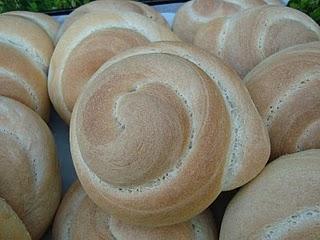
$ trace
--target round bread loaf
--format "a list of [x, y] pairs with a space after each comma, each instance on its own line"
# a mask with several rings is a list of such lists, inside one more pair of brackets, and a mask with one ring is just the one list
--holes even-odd
[[115, 239], [120, 240], [178, 240], [217, 240], [217, 232], [209, 209], [187, 222], [182, 223], [166, 227], [151, 228], [129, 225], [125, 224], [111, 216], [107, 213], [99, 209], [89, 198], [82, 188], [78, 180], [69, 190], [65, 196], [60, 206], [56, 216], [53, 228], [53, 240], [111, 240]]
[[222, 190], [234, 189], [246, 183], [257, 175], [264, 167], [269, 157], [270, 149], [268, 134], [258, 113], [244, 85], [236, 74], [218, 59], [194, 47], [178, 42], [151, 43], [148, 47], [135, 48], [118, 55], [103, 65], [89, 81], [76, 104], [72, 117], [70, 129], [71, 152], [78, 176], [87, 194], [97, 205], [124, 222], [140, 225], [157, 226], [169, 225], [188, 220], [208, 207]]
[[36, 24], [28, 20], [18, 16], [6, 15], [0, 15], [0, 42], [2, 42], [13, 45], [15, 47], [32, 60], [33, 60], [37, 67], [47, 73], [51, 56], [53, 51], [53, 44], [50, 38], [46, 32]]
[[320, 37], [320, 26], [305, 14], [295, 9], [285, 7], [269, 5], [250, 9], [243, 11], [228, 18], [226, 17], [217, 19], [200, 28], [194, 40], [195, 45], [203, 48], [219, 57], [232, 67], [243, 77], [255, 66], [267, 57], [285, 48], [295, 45], [315, 41], [319, 41]]
[[147, 17], [152, 19], [160, 24], [167, 25], [167, 23], [160, 13], [156, 11], [151, 7], [145, 4], [138, 2], [134, 1], [120, 0], [101, 0], [97, 1], [94, 1], [83, 5], [76, 9], [69, 15], [59, 29], [58, 33], [56, 37], [56, 42], [58, 42], [61, 37], [68, 28], [76, 21], [81, 17], [86, 14], [96, 12], [101, 12], [102, 15], [106, 11], [108, 12], [117, 11], [121, 12], [121, 15], [124, 16], [129, 12], [133, 12]]
[[0, 95], [12, 98], [26, 105], [38, 113], [43, 119], [48, 120], [49, 118], [50, 103], [48, 95], [47, 84], [47, 80], [45, 74], [36, 66], [37, 65], [21, 51], [10, 44], [0, 42], [0, 53], [1, 51], [0, 60]]
[[[185, 3], [177, 12], [174, 20], [173, 27], [173, 31], [184, 41], [192, 43], [193, 39], [200, 27], [209, 22], [217, 18], [226, 16], [230, 16], [242, 10], [264, 5], [269, 2], [265, 0], [193, 0]], [[279, 0], [271, 0], [269, 4], [280, 4]]]
[[287, 153], [291, 153], [307, 149], [320, 148], [320, 79], [320, 42], [303, 44], [288, 48], [273, 55], [263, 61], [259, 64], [246, 76], [244, 80], [253, 100], [259, 111], [269, 131], [271, 142], [271, 158], [273, 159]]
[[116, 12], [93, 13], [87, 14], [72, 25], [59, 41], [52, 57], [49, 74], [49, 94], [52, 102], [59, 115], [68, 123], [69, 123], [73, 107], [84, 85], [98, 68], [109, 59], [120, 52], [137, 46], [146, 45], [150, 42], [161, 41], [178, 41], [176, 35], [170, 31], [170, 29], [147, 18], [134, 13], [128, 12], [125, 15], [121, 12]]
[[239, 191], [229, 204], [223, 218], [220, 234], [220, 240], [312, 240], [318, 240], [320, 236], [320, 149], [315, 150], [310, 150], [289, 155], [283, 156], [267, 165], [260, 175]]
[[45, 231], [50, 223], [58, 206], [60, 198], [60, 178], [58, 166], [58, 162], [56, 158], [54, 141], [49, 129], [43, 120], [34, 112], [21, 103], [5, 97], [0, 96], [0, 196], [6, 200], [14, 210], [26, 226], [33, 240], [39, 239]]
[[53, 18], [48, 15], [42, 13], [38, 13], [25, 11], [10, 11], [12, 12], [7, 12], [3, 14], [8, 15], [18, 16], [26, 19], [31, 21], [36, 24], [40, 27], [48, 34], [52, 41], [53, 43], [55, 40], [55, 39], [57, 32], [59, 28], [59, 23], [53, 19]]
[[12, 209], [6, 202], [4, 199], [0, 198], [0, 239], [5, 240], [31, 240], [31, 238], [23, 223]]

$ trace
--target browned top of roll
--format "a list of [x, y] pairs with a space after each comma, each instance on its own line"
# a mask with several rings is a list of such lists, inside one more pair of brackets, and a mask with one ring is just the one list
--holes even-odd
[[315, 240], [320, 238], [320, 198], [320, 149], [316, 150], [310, 150], [289, 155], [283, 156], [267, 165], [260, 175], [240, 190], [232, 200], [228, 206], [224, 216], [219, 239], [224, 240], [254, 240], [258, 239], [265, 240], [281, 240], [285, 239], [296, 240]]
[[53, 239], [56, 240], [110, 240], [114, 239], [121, 240], [168, 240], [172, 239], [187, 240], [213, 240], [217, 239], [217, 235], [213, 219], [209, 210], [195, 217], [187, 222], [166, 227], [150, 228], [128, 225], [116, 219], [100, 209], [91, 201], [82, 188], [78, 181], [73, 184], [64, 198], [56, 216], [53, 228]]
[[106, 11], [110, 12], [117, 11], [121, 12], [122, 16], [125, 16], [127, 12], [133, 12], [138, 14], [143, 15], [154, 20], [160, 24], [167, 25], [165, 19], [156, 11], [151, 7], [145, 4], [134, 1], [120, 0], [105, 0], [101, 1], [96, 1], [90, 2], [81, 6], [73, 11], [66, 19], [59, 29], [58, 33], [56, 37], [56, 43], [68, 28], [76, 21], [81, 17], [86, 14], [96, 12], [100, 12], [102, 13]]
[[264, 59], [269, 56], [281, 50], [294, 45], [320, 40], [320, 26], [305, 14], [295, 9], [285, 7], [268, 5], [256, 8], [249, 9], [236, 14], [229, 18], [220, 18], [209, 23], [198, 31], [194, 41], [195, 45], [203, 48], [218, 56], [231, 66], [243, 77], [254, 67]]
[[267, 162], [269, 155], [269, 139], [262, 121], [246, 89], [236, 74], [216, 58], [196, 48], [179, 42], [173, 43], [154, 43], [146, 47], [136, 48], [118, 55], [103, 65], [90, 80], [76, 104], [71, 124], [71, 148], [73, 160], [79, 177], [86, 191], [96, 204], [124, 221], [136, 224], [156, 226], [173, 224], [190, 218], [209, 206], [222, 189], [232, 189], [242, 185], [257, 175]]
[[7, 12], [3, 14], [8, 15], [18, 16], [26, 19], [31, 21], [39, 26], [48, 34], [52, 41], [54, 43], [57, 32], [59, 28], [59, 23], [56, 21], [50, 16], [43, 13], [30, 12], [26, 11], [10, 11], [12, 12]]
[[0, 239], [7, 240], [31, 240], [31, 238], [23, 223], [16, 214], [12, 208], [8, 205], [4, 199], [0, 198]]
[[10, 44], [17, 48], [28, 57], [34, 61], [40, 69], [47, 73], [51, 56], [53, 51], [53, 44], [50, 38], [43, 29], [33, 22], [28, 20], [21, 17], [10, 15], [0, 15], [0, 41], [6, 43]]
[[258, 65], [248, 74], [244, 80], [255, 104], [257, 107], [269, 131], [272, 147], [272, 159], [287, 153], [291, 153], [307, 149], [320, 148], [320, 95], [318, 94], [320, 91], [320, 42], [314, 42], [295, 46], [284, 50], [267, 58]]
[[6, 200], [24, 223], [33, 239], [39, 239], [49, 225], [58, 205], [60, 197], [60, 179], [53, 138], [48, 127], [42, 119], [34, 112], [22, 104], [8, 98], [0, 96], [0, 101], [0, 196]]
[[170, 31], [170, 29], [138, 14], [128, 12], [124, 16], [122, 12], [115, 12], [94, 13], [86, 14], [69, 28], [57, 45], [52, 58], [49, 75], [49, 92], [51, 100], [57, 111], [64, 120], [69, 123], [73, 107], [83, 87], [92, 75], [102, 64], [115, 55], [125, 50], [138, 46], [146, 45], [150, 42], [161, 41], [178, 41], [176, 35]]

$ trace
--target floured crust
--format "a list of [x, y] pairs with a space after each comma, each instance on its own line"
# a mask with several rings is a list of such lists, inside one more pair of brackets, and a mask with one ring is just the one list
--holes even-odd
[[53, 50], [53, 44], [50, 38], [43, 29], [36, 24], [26, 19], [17, 16], [7, 15], [0, 15], [0, 41], [6, 43], [10, 44], [18, 49], [27, 56], [46, 74], [48, 69], [50, 60]]
[[86, 86], [75, 107], [71, 125], [71, 151], [76, 170], [85, 190], [97, 205], [126, 222], [139, 225], [160, 226], [174, 224], [190, 218], [207, 208], [222, 190], [232, 189], [241, 186], [253, 178], [261, 171], [268, 159], [270, 150], [268, 134], [258, 113], [246, 89], [236, 74], [217, 59], [189, 45], [168, 42], [151, 44], [147, 47], [136, 48], [118, 55], [103, 65]]
[[[250, 70], [267, 57], [281, 50], [294, 45], [320, 40], [320, 26], [305, 14], [297, 10], [290, 8], [270, 5], [246, 10], [236, 14], [229, 18], [224, 18], [223, 22], [223, 26], [218, 27], [215, 20], [199, 29], [194, 40], [194, 44], [218, 56], [237, 71], [241, 77], [244, 77]], [[223, 38], [223, 41], [218, 40]]]
[[61, 182], [53, 137], [49, 129], [43, 120], [34, 112], [20, 103], [5, 97], [0, 97], [0, 153], [1, 159], [0, 166], [0, 196], [6, 200], [25, 224], [33, 239], [39, 239], [46, 230], [53, 217], [60, 200]]
[[31, 240], [31, 238], [23, 223], [16, 214], [12, 208], [8, 205], [4, 199], [0, 198], [0, 239], [11, 240]]
[[174, 21], [173, 28], [174, 32], [184, 41], [192, 43], [195, 36], [200, 27], [218, 18], [233, 15], [238, 12], [242, 11], [246, 9], [264, 5], [267, 4], [275, 4], [279, 5], [281, 4], [279, 0], [264, 1], [262, 0], [198, 0], [194, 0], [186, 3], [180, 8], [176, 14]]
[[239, 191], [229, 204], [225, 213], [222, 224], [220, 235], [220, 240], [227, 240], [268, 239], [273, 240], [284, 239], [297, 240], [301, 239], [314, 240], [319, 238], [320, 234], [319, 218], [320, 208], [320, 150], [310, 150], [283, 156], [267, 165], [260, 175]]
[[122, 51], [138, 46], [146, 45], [150, 42], [161, 41], [178, 41], [179, 39], [168, 28], [153, 21], [143, 16], [133, 13], [122, 14], [122, 12], [112, 11], [114, 12], [94, 13], [86, 14], [69, 28], [57, 45], [51, 61], [49, 76], [49, 94], [52, 102], [60, 116], [68, 123], [69, 123], [73, 106], [84, 85], [95, 71], [107, 60]]
[[313, 149], [320, 148], [320, 142], [319, 138], [320, 130], [320, 100], [319, 96], [320, 86], [320, 42], [313, 42], [292, 47], [279, 52], [271, 56], [260, 63], [248, 74], [244, 80], [253, 100], [259, 111], [269, 131], [272, 147], [272, 159], [287, 153], [291, 153], [308, 149]]
[[115, 239], [120, 240], [147, 240], [151, 239], [156, 240], [167, 240], [171, 239], [188, 240], [213, 240], [217, 239], [217, 235], [213, 219], [209, 210], [207, 210], [203, 213], [186, 222], [171, 226], [156, 228], [150, 228], [128, 225], [112, 217], [107, 213], [101, 210], [91, 201], [82, 188], [78, 181], [73, 184], [64, 198], [57, 213], [53, 228], [53, 240], [83, 240], [87, 239], [94, 240], [111, 240]]
[[66, 30], [76, 21], [84, 15], [90, 13], [98, 12], [103, 13], [106, 11], [109, 12], [115, 11], [120, 12], [122, 16], [125, 16], [127, 12], [133, 12], [147, 17], [152, 19], [157, 22], [166, 26], [167, 26], [167, 23], [163, 17], [156, 11], [151, 7], [145, 4], [139, 2], [123, 0], [105, 0], [103, 1], [96, 1], [90, 2], [81, 6], [73, 11], [64, 22], [59, 29], [58, 33], [56, 37], [56, 43], [57, 43]]
[[55, 40], [55, 39], [57, 32], [59, 28], [59, 23], [56, 21], [50, 16], [43, 13], [39, 13], [24, 11], [13, 11], [4, 13], [6, 15], [10, 15], [22, 17], [35, 23], [39, 26], [48, 34], [52, 41], [53, 43]]

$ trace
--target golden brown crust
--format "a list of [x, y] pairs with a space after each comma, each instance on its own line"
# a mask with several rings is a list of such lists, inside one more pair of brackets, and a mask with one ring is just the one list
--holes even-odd
[[96, 204], [127, 223], [154, 226], [168, 225], [184, 221], [199, 213], [209, 206], [222, 189], [233, 189], [246, 183], [261, 171], [269, 157], [269, 139], [262, 121], [246, 89], [236, 74], [217, 59], [191, 46], [179, 42], [173, 43], [168, 42], [151, 44], [147, 47], [140, 47], [118, 55], [103, 65], [90, 80], [75, 107], [71, 123], [71, 151], [76, 170], [85, 190]]
[[50, 38], [45, 31], [36, 24], [28, 20], [21, 17], [10, 15], [0, 15], [0, 41], [6, 43], [11, 44], [32, 60], [38, 67], [46, 73], [48, 69], [50, 60], [53, 50], [53, 44]]
[[32, 60], [25, 56], [20, 50], [9, 44], [0, 42], [0, 53], [1, 51], [0, 60], [0, 95], [12, 98], [24, 104], [32, 109], [40, 115], [43, 119], [48, 120], [49, 116], [50, 104], [47, 89], [47, 79], [43, 72], [36, 67]]
[[53, 42], [55, 41], [55, 37], [59, 28], [59, 23], [56, 21], [50, 16], [43, 13], [30, 12], [26, 11], [13, 11], [4, 13], [6, 15], [10, 15], [22, 17], [35, 23], [40, 27], [48, 34], [52, 41]]
[[23, 223], [16, 214], [10, 206], [8, 205], [4, 199], [0, 198], [0, 239], [7, 240], [31, 240], [31, 238]]
[[225, 213], [222, 223], [219, 240], [246, 240], [263, 239], [278, 240], [282, 239], [299, 240], [301, 239], [314, 240], [318, 239], [320, 235], [320, 228], [319, 224], [320, 218], [320, 149], [305, 151], [289, 155], [283, 156], [267, 165], [260, 175], [240, 190], [229, 204]]
[[279, 5], [281, 4], [279, 0], [266, 1], [262, 0], [194, 0], [186, 3], [180, 8], [176, 14], [174, 21], [173, 28], [174, 32], [184, 41], [192, 43], [195, 35], [200, 28], [211, 21], [216, 19], [220, 17], [230, 16], [235, 14], [246, 9], [264, 5], [267, 4], [275, 4]]
[[320, 131], [320, 98], [319, 94], [320, 88], [320, 42], [314, 42], [295, 46], [279, 52], [271, 56], [260, 63], [248, 74], [244, 80], [253, 100], [259, 111], [269, 131], [272, 153], [271, 158], [273, 159], [287, 153], [291, 153], [307, 149], [320, 148], [320, 141], [319, 137]]
[[223, 20], [223, 26], [217, 27], [212, 27], [218, 25], [213, 21], [202, 27], [198, 32], [194, 40], [194, 44], [218, 56], [225, 62], [231, 66], [243, 77], [254, 67], [265, 58], [283, 49], [294, 45], [320, 40], [320, 26], [309, 17], [300, 11], [285, 7], [275, 6], [268, 5], [243, 11]]
[[56, 43], [57, 43], [66, 30], [76, 21], [84, 15], [90, 13], [99, 12], [102, 14], [107, 11], [108, 12], [116, 11], [117, 12], [121, 12], [121, 16], [125, 16], [127, 12], [133, 12], [138, 14], [143, 15], [154, 20], [159, 23], [167, 26], [167, 23], [163, 17], [156, 11], [151, 7], [145, 4], [133, 1], [121, 0], [105, 0], [103, 1], [95, 1], [85, 4], [80, 7], [76, 9], [71, 13], [60, 27], [56, 37]]
[[39, 239], [49, 225], [57, 207], [60, 199], [60, 178], [53, 137], [49, 129], [43, 120], [35, 113], [24, 105], [11, 99], [4, 97], [0, 97], [0, 165], [0, 196], [6, 200], [25, 224], [33, 239]]
[[124, 15], [120, 12], [115, 12], [94, 13], [86, 14], [69, 28], [57, 45], [52, 58], [49, 75], [49, 94], [52, 102], [60, 116], [68, 123], [69, 123], [73, 107], [76, 100], [86, 82], [90, 79], [91, 75], [106, 61], [120, 52], [138, 46], [146, 45], [150, 42], [159, 41], [178, 41], [176, 35], [167, 28], [149, 19], [134, 13], [128, 13]]
[[59, 209], [56, 216], [53, 228], [53, 240], [84, 240], [88, 239], [93, 240], [110, 240], [114, 239], [121, 240], [167, 240], [171, 239], [188, 240], [213, 240], [217, 239], [217, 235], [213, 219], [209, 210], [206, 211], [186, 222], [166, 227], [150, 228], [128, 225], [112, 217], [107, 213], [101, 210], [91, 201], [82, 188], [77, 180], [71, 187], [65, 196]]

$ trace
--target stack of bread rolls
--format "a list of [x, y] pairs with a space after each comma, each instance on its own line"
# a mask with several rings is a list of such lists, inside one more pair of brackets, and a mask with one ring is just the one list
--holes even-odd
[[[56, 215], [53, 224], [53, 240], [103, 240], [212, 240], [297, 239], [316, 240], [320, 239], [320, 174], [320, 123], [320, 83], [320, 27], [305, 14], [283, 6], [276, 0], [267, 1], [259, 0], [194, 0], [183, 5], [176, 15], [172, 32], [164, 18], [151, 7], [134, 1], [120, 0], [98, 0], [84, 5], [72, 12], [60, 26], [47, 15], [25, 12], [11, 12], [0, 15], [0, 141], [0, 239], [40, 239]], [[48, 95], [58, 115], [70, 126], [70, 147], [73, 162], [78, 178], [70, 188], [58, 208], [61, 194], [60, 177], [53, 138], [44, 120], [48, 121], [50, 104]], [[228, 206], [222, 221], [221, 229], [217, 228], [209, 207], [222, 191], [241, 188]]]

